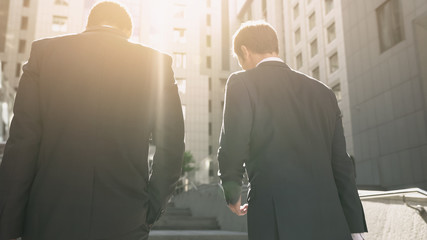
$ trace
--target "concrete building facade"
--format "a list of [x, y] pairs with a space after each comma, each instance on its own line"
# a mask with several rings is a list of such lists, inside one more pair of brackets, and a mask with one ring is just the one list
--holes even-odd
[[357, 182], [361, 185], [371, 185], [388, 189], [411, 187], [427, 188], [427, 90], [427, 29], [427, 2], [418, 0], [364, 0], [358, 1], [342, 0], [342, 7], [344, 42], [346, 55], [351, 117], [354, 140], [354, 152], [358, 177]]

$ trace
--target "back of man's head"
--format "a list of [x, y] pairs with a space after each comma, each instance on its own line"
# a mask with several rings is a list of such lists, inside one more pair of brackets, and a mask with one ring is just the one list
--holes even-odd
[[130, 33], [132, 32], [132, 22], [131, 17], [129, 13], [124, 6], [118, 3], [110, 1], [104, 1], [98, 3], [92, 7], [88, 18], [87, 27], [88, 28], [96, 26], [101, 26], [105, 25], [117, 28], [125, 32]]
[[241, 47], [241, 46], [245, 46], [249, 50], [253, 52], [258, 54], [275, 53], [279, 53], [278, 44], [278, 39], [277, 34], [274, 28], [268, 23], [264, 21], [250, 21], [242, 24], [240, 28], [235, 32], [233, 39], [233, 50], [235, 55], [242, 57], [243, 53]]

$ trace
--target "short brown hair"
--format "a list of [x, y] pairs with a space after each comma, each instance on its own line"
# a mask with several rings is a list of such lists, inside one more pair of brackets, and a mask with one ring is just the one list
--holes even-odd
[[124, 30], [128, 30], [132, 31], [133, 26], [130, 14], [124, 6], [116, 2], [110, 1], [102, 1], [93, 6], [90, 12], [88, 19], [87, 27], [97, 26], [104, 25], [110, 25], [118, 28]]
[[251, 21], [243, 23], [233, 36], [233, 50], [235, 55], [240, 56], [244, 55], [243, 54], [240, 46], [246, 46], [250, 50], [254, 52], [259, 54], [268, 53], [279, 53], [278, 43], [278, 39], [276, 31], [270, 24], [262, 20], [258, 21]]

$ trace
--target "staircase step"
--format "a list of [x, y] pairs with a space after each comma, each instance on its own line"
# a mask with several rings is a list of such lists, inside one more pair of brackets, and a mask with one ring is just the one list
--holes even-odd
[[203, 217], [183, 216], [163, 216], [153, 227], [153, 229], [164, 230], [214, 230], [219, 228], [216, 218]]
[[191, 216], [191, 212], [189, 208], [180, 208], [170, 207], [172, 208], [167, 208], [165, 213], [163, 217], [168, 216]]
[[198, 231], [189, 231], [159, 230], [154, 230], [150, 232], [149, 240], [248, 240], [247, 233], [216, 230]]

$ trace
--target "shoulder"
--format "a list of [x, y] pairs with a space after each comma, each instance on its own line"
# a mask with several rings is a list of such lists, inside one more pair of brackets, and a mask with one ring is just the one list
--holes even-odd
[[159, 64], [165, 63], [168, 64], [171, 64], [173, 59], [172, 58], [170, 55], [160, 50], [147, 46], [143, 44], [131, 41], [128, 42], [132, 45], [133, 45], [134, 48], [141, 52], [146, 56], [150, 57], [153, 60], [151, 61]]
[[231, 74], [228, 78], [226, 85], [226, 89], [230, 88], [232, 86], [243, 84], [243, 78], [244, 80], [247, 76], [247, 71], [243, 70], [242, 71], [238, 71]]

